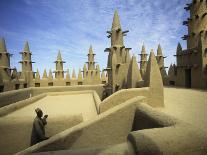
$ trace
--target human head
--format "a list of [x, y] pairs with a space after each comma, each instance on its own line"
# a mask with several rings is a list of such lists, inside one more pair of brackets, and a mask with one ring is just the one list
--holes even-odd
[[40, 108], [36, 108], [35, 111], [37, 115], [37, 116], [41, 118], [43, 115], [43, 113], [41, 109]]

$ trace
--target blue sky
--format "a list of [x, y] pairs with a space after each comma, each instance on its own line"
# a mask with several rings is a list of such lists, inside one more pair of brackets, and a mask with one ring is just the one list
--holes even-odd
[[187, 28], [181, 24], [189, 15], [184, 9], [185, 5], [192, 0], [0, 0], [0, 11], [1, 15], [0, 24], [0, 37], [4, 37], [6, 41], [8, 51], [14, 55], [11, 59], [11, 66], [16, 67], [20, 71], [22, 67], [18, 63], [21, 59], [19, 52], [23, 50], [25, 40], [29, 41], [30, 49], [33, 53], [32, 60], [36, 62], [33, 66], [34, 72], [38, 68], [41, 73], [46, 69], [55, 69], [55, 61], [59, 50], [61, 51], [62, 57], [66, 62], [64, 66], [65, 71], [68, 67], [72, 73], [72, 68], [75, 68], [77, 73], [79, 68], [82, 68], [87, 59], [88, 48], [91, 44], [96, 55], [95, 60], [100, 64], [100, 68], [105, 68], [107, 63], [107, 53], [103, 52], [105, 48], [110, 46], [110, 41], [107, 37], [106, 31], [111, 29], [114, 10], [118, 10], [123, 31], [124, 30], [129, 30], [128, 36], [124, 38], [126, 47], [132, 47], [131, 54], [135, 54], [139, 60], [138, 54], [139, 54], [143, 43], [145, 44], [148, 54], [152, 48], [156, 52], [158, 44], [160, 43], [166, 56], [166, 67], [175, 62], [174, 54], [179, 41], [185, 49], [186, 43], [182, 41], [181, 37], [187, 33]]

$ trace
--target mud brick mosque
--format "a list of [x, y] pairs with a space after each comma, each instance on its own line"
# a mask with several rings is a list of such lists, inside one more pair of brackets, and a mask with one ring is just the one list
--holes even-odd
[[[27, 154], [42, 155], [56, 154], [87, 155], [106, 155], [111, 154], [126, 155], [162, 155], [177, 154], [188, 155], [207, 154], [207, 122], [206, 118], [207, 102], [207, 58], [207, 0], [194, 0], [185, 6], [185, 10], [190, 11], [190, 17], [182, 23], [188, 27], [188, 35], [184, 35], [182, 39], [187, 40], [187, 49], [183, 49], [179, 42], [174, 54], [176, 58], [176, 64], [171, 64], [167, 74], [164, 60], [166, 58], [160, 44], [158, 46], [156, 53], [152, 50], [147, 52], [144, 44], [141, 49], [139, 55], [139, 61], [136, 60], [135, 54], [131, 56], [131, 48], [125, 47], [124, 38], [129, 31], [122, 29], [120, 20], [117, 9], [114, 13], [111, 29], [106, 32], [111, 44], [103, 51], [109, 56], [104, 70], [100, 70], [100, 66], [95, 61], [95, 53], [90, 45], [87, 54], [88, 60], [78, 72], [73, 69], [71, 74], [69, 70], [64, 68], [65, 61], [59, 50], [55, 62], [55, 70], [44, 70], [43, 75], [40, 75], [38, 70], [34, 71], [32, 65], [32, 53], [29, 47], [29, 43], [27, 41], [21, 53], [23, 59], [19, 62], [22, 66], [22, 70], [18, 71], [10, 66], [10, 60], [11, 54], [7, 50], [5, 41], [2, 37], [0, 44], [0, 131], [3, 136], [0, 141], [0, 154], [7, 155], [12, 154], [23, 155]], [[37, 144], [30, 146], [30, 137], [32, 122], [35, 116], [34, 109], [37, 107], [41, 108], [45, 113], [49, 115], [48, 122], [45, 131], [50, 138]]]

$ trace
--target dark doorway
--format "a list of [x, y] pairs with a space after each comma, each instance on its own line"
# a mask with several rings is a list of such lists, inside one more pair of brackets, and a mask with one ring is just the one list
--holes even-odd
[[174, 86], [175, 86], [175, 81], [169, 81], [169, 85]]
[[185, 72], [185, 84], [186, 88], [191, 88], [191, 69], [186, 69]]
[[27, 88], [27, 84], [24, 84], [24, 88]]
[[15, 86], [15, 90], [18, 90], [20, 86], [20, 84], [16, 84]]
[[0, 85], [0, 92], [3, 92], [4, 90], [4, 86], [2, 85]]

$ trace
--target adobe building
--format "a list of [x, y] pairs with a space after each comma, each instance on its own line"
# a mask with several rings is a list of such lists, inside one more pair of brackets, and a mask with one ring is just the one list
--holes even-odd
[[107, 68], [105, 69], [107, 72], [108, 78], [108, 82], [105, 88], [106, 88], [107, 95], [109, 95], [115, 92], [124, 88], [142, 87], [141, 86], [142, 78], [136, 61], [136, 57], [131, 58], [129, 51], [132, 49], [130, 48], [125, 47], [123, 37], [130, 31], [122, 31], [121, 25], [119, 19], [118, 13], [116, 10], [114, 14], [113, 21], [111, 31], [107, 31], [108, 35], [108, 38], [111, 38], [111, 45], [110, 47], [105, 49], [105, 52], [109, 52], [108, 57]]
[[[161, 75], [163, 80], [163, 84], [166, 85], [167, 83], [167, 78], [168, 78], [166, 70], [167, 67], [165, 67], [164, 59], [166, 58], [163, 54], [162, 48], [160, 44], [158, 46], [156, 58], [158, 65], [160, 69]], [[143, 43], [141, 53], [139, 54], [140, 58], [140, 71], [143, 81], [145, 78], [146, 69], [147, 65], [148, 61], [147, 62], [148, 56], [148, 55], [146, 51], [145, 45]]]
[[100, 68], [98, 64], [95, 66], [94, 58], [95, 54], [93, 53], [92, 46], [90, 46], [88, 56], [88, 63], [87, 61], [88, 66], [84, 65], [83, 71], [79, 70], [77, 79], [76, 74], [74, 69], [71, 78], [68, 68], [65, 72], [64, 67], [65, 60], [63, 61], [60, 50], [58, 53], [57, 58], [55, 62], [55, 71], [49, 70], [48, 74], [45, 68], [43, 75], [41, 76], [37, 68], [36, 72], [33, 71], [32, 51], [31, 53], [29, 46], [29, 44], [26, 40], [23, 51], [19, 53], [22, 55], [22, 59], [19, 63], [22, 65], [22, 69], [19, 73], [16, 68], [11, 69], [10, 64], [10, 58], [12, 55], [7, 50], [5, 41], [2, 37], [0, 40], [0, 92], [15, 90], [22, 89], [20, 88], [39, 87], [64, 86], [84, 85], [88, 85], [105, 84], [108, 80], [104, 70], [101, 74]]
[[190, 17], [185, 21], [182, 23], [188, 27], [188, 35], [186, 35], [182, 36], [183, 40], [187, 40], [187, 49], [182, 49], [182, 47], [180, 43], [178, 43], [176, 54], [176, 64], [171, 66], [169, 70], [169, 85], [173, 85], [178, 86], [190, 88], [207, 88], [207, 33], [207, 26], [206, 28], [207, 22], [207, 12], [206, 1], [200, 0], [193, 0], [193, 2], [187, 5], [185, 8], [186, 11], [190, 11]]

